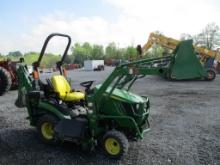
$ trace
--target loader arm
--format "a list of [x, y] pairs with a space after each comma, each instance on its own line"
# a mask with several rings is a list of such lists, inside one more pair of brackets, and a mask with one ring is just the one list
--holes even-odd
[[96, 105], [99, 105], [100, 100], [101, 100], [103, 95], [110, 86], [111, 86], [111, 90], [108, 94], [109, 98], [113, 92], [115, 88], [121, 89], [127, 87], [126, 90], [128, 91], [136, 80], [143, 77], [147, 75], [158, 75], [165, 76], [166, 71], [170, 68], [168, 68], [170, 62], [171, 62], [173, 57], [168, 56], [168, 57], [155, 58], [149, 59], [144, 59], [119, 65], [114, 70], [104, 82], [99, 89], [94, 92], [94, 94], [88, 97], [89, 101], [95, 102]]
[[18, 98], [16, 100], [15, 105], [20, 108], [25, 107], [26, 105], [26, 94], [30, 91], [34, 89], [32, 85], [33, 79], [29, 74], [28, 69], [26, 65], [27, 64], [21, 63], [20, 62], [17, 66], [16, 73], [17, 73], [18, 83]]
[[26, 65], [27, 64], [22, 63], [18, 65], [17, 68], [16, 72], [18, 77], [18, 91], [22, 90], [22, 88], [25, 88], [26, 91], [29, 91], [33, 89], [32, 84], [33, 79], [29, 74], [28, 69]]

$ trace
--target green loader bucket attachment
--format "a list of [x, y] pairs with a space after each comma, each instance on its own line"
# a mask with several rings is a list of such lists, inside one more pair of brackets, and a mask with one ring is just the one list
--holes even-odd
[[205, 69], [200, 62], [195, 53], [192, 40], [181, 41], [180, 43], [174, 51], [174, 58], [171, 64], [169, 69], [170, 73], [170, 78], [175, 80], [179, 80], [198, 79], [204, 79], [202, 78], [206, 77], [206, 71]]

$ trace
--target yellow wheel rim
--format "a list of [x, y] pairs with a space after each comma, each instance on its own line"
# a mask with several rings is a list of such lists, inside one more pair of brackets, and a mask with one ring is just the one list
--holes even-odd
[[120, 153], [121, 148], [119, 143], [116, 139], [112, 138], [107, 138], [105, 141], [105, 148], [108, 153], [112, 155], [116, 155]]
[[53, 139], [54, 135], [53, 126], [51, 123], [47, 122], [46, 122], [42, 124], [41, 129], [42, 134], [45, 139], [49, 140]]

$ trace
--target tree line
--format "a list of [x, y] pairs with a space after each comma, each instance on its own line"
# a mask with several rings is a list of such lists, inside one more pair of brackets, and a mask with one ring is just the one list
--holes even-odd
[[[75, 43], [71, 48], [71, 52], [64, 61], [68, 64], [74, 63], [83, 65], [84, 60], [93, 60], [91, 59], [98, 60], [102, 59], [105, 60], [113, 59], [120, 60], [131, 60], [137, 58], [137, 53], [136, 46], [131, 45], [125, 48], [120, 48], [116, 43], [112, 42], [105, 47], [99, 44], [94, 44], [87, 42], [82, 43]], [[204, 47], [210, 49], [216, 49], [220, 47], [220, 29], [218, 25], [214, 23], [206, 24], [206, 27], [199, 33], [193, 36], [189, 34], [182, 34], [180, 40], [193, 39], [195, 45]], [[39, 53], [37, 52], [31, 52], [23, 54], [19, 51], [13, 51], [15, 52], [10, 52], [6, 55], [0, 54], [0, 60], [9, 58], [14, 61], [20, 59], [18, 58], [23, 57], [28, 65], [30, 65], [38, 59]], [[42, 64], [46, 67], [51, 67], [55, 66], [56, 62], [61, 59], [61, 55], [57, 55], [50, 53], [43, 57]], [[163, 56], [164, 52], [169, 51], [158, 45], [154, 45], [150, 51], [145, 55], [146, 58], [159, 57]]]
[[[71, 48], [71, 54], [69, 54], [66, 58], [64, 62], [67, 64], [75, 63], [78, 64], [83, 65], [84, 60], [101, 60], [116, 59], [127, 60], [135, 58], [137, 55], [136, 47], [132, 46], [129, 46], [125, 48], [119, 48], [114, 42], [110, 43], [105, 47], [102, 45], [94, 44], [88, 43], [90, 42], [86, 42], [84, 43], [75, 43]], [[14, 51], [16, 52], [9, 52], [9, 54], [5, 56], [1, 55], [0, 54], [0, 58], [9, 59], [13, 61], [17, 60], [21, 57], [23, 57], [25, 61], [28, 65], [30, 65], [35, 61], [38, 59], [39, 53], [35, 52], [31, 52], [23, 54], [19, 51]], [[57, 55], [49, 53], [44, 56], [42, 60], [42, 64], [47, 67], [51, 67], [55, 66], [56, 62], [61, 59], [61, 55]]]

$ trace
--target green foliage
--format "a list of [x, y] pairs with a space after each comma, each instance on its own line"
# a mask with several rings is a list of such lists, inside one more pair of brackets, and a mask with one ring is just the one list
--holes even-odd
[[75, 43], [73, 47], [72, 48], [72, 55], [74, 58], [74, 63], [83, 64], [83, 61], [90, 58], [88, 57], [89, 55], [85, 47], [81, 46], [81, 44], [79, 43]]
[[[42, 63], [41, 61], [42, 66], [51, 67], [52, 67], [56, 66], [56, 62], [60, 60], [61, 58], [61, 56], [59, 55], [49, 54], [45, 54], [45, 55], [42, 60]], [[24, 55], [25, 62], [29, 65], [32, 65], [33, 62], [37, 61], [38, 57], [39, 57], [39, 53], [33, 52], [31, 52]]]
[[73, 63], [73, 58], [75, 57], [71, 56], [66, 56], [65, 60], [64, 58], [64, 63], [69, 64]]
[[92, 56], [93, 48], [91, 44], [87, 42], [85, 42], [82, 46], [82, 47], [84, 51], [84, 53], [86, 57], [86, 59], [92, 59]]
[[27, 64], [28, 65], [32, 65], [32, 63], [38, 59], [39, 55], [38, 53], [34, 52], [28, 52], [30, 53], [26, 53], [24, 56], [24, 59]]
[[4, 58], [4, 57], [0, 52], [0, 60], [3, 60]]
[[78, 43], [75, 43], [73, 47], [72, 48], [72, 53], [71, 57], [72, 57], [74, 63], [77, 63], [83, 65], [85, 59], [86, 60], [92, 60], [92, 59], [96, 60], [100, 59], [104, 59], [104, 50], [102, 45], [96, 45], [98, 44], [92, 45], [90, 43], [86, 42], [82, 44]]
[[92, 54], [92, 59], [97, 60], [103, 59], [104, 57], [104, 53], [103, 46], [101, 45], [93, 45]]
[[164, 56], [168, 54], [170, 54], [170, 52], [166, 49], [159, 45], [153, 45], [151, 49], [143, 56], [146, 58], [155, 58]]
[[105, 49], [105, 59], [112, 58], [113, 59], [117, 59], [118, 57], [117, 58], [118, 51], [116, 47], [116, 45], [113, 41], [112, 43], [109, 43]]
[[[104, 59], [102, 60], [113, 59], [120, 59], [125, 60], [134, 59], [137, 57], [137, 53], [136, 48], [132, 46], [128, 46], [127, 48], [118, 48], [114, 42], [108, 44], [105, 48], [101, 45], [95, 44], [93, 45], [88, 42], [86, 42], [82, 44], [78, 43], [75, 43], [73, 47], [71, 49], [72, 53], [66, 57], [65, 61], [63, 61], [67, 64], [75, 63], [83, 65], [85, 59], [86, 60], [97, 60]], [[10, 52], [8, 55], [4, 56], [0, 55], [0, 59], [5, 59], [9, 58], [13, 61], [18, 61], [20, 57], [24, 57], [25, 62], [29, 65], [32, 65], [33, 62], [37, 61], [39, 54], [38, 52], [30, 52], [26, 53], [23, 55], [18, 51], [14, 52]], [[52, 67], [56, 66], [56, 62], [60, 60], [61, 56], [60, 55], [50, 54], [45, 54], [45, 55], [42, 60], [41, 66], [46, 67]]]
[[96, 60], [105, 59], [103, 60], [112, 59], [122, 59], [124, 60], [133, 59], [137, 57], [137, 52], [135, 47], [131, 46], [130, 46], [126, 48], [118, 48], [114, 42], [110, 43], [106, 46], [105, 51], [102, 45], [96, 45], [98, 44], [91, 45], [90, 43], [86, 42], [82, 44], [76, 42], [72, 48], [72, 54], [74, 61], [74, 63], [82, 64], [83, 65], [84, 60], [88, 60], [88, 59], [92, 60], [92, 59]]
[[125, 54], [125, 58], [128, 59], [135, 59], [137, 56], [137, 52], [136, 48], [135, 48], [131, 46], [130, 46], [128, 47], [127, 48]]
[[22, 53], [19, 51], [15, 51], [13, 52], [9, 52], [8, 56], [9, 56], [13, 57], [18, 58], [22, 57]]

